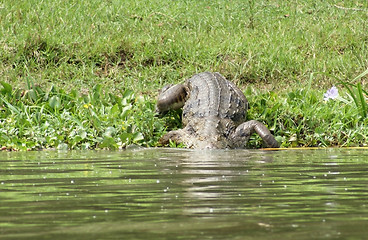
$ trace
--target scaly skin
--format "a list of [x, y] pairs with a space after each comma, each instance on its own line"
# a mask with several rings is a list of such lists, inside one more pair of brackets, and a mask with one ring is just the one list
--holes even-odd
[[157, 101], [156, 110], [159, 114], [163, 114], [169, 110], [183, 108], [183, 114], [182, 119], [184, 128], [167, 133], [160, 139], [159, 144], [166, 145], [171, 141], [178, 143], [182, 143], [188, 147], [204, 149], [205, 148], [219, 149], [226, 148], [244, 148], [250, 137], [254, 133], [258, 133], [268, 147], [279, 147], [278, 143], [268, 129], [260, 122], [253, 120], [245, 122], [248, 105], [248, 101], [240, 89], [235, 86], [232, 82], [228, 81], [221, 75], [217, 73], [204, 72], [193, 76], [184, 83], [171, 86], [167, 86], [162, 89]]

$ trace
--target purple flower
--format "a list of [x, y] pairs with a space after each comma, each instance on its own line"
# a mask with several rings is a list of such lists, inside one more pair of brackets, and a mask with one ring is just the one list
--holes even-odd
[[326, 101], [330, 99], [335, 99], [339, 96], [338, 91], [338, 89], [334, 86], [329, 89], [327, 91], [324, 95], [324, 100]]

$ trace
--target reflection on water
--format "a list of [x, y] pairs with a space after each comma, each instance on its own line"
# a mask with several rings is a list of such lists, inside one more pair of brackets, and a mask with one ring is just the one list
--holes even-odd
[[19, 153], [0, 152], [0, 239], [41, 239], [45, 238], [62, 239], [66, 237], [89, 239], [93, 238], [132, 239], [277, 239], [365, 239], [368, 232], [365, 227], [368, 219], [367, 166], [368, 152], [363, 150], [318, 150], [265, 152], [260, 150], [216, 150], [200, 151], [181, 149], [137, 149], [136, 150], [109, 152], [104, 151], [72, 152], [41, 152]]

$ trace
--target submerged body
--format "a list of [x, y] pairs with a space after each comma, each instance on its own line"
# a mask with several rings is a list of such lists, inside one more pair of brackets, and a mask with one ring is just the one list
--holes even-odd
[[157, 112], [163, 113], [171, 109], [178, 109], [183, 107], [183, 114], [182, 119], [184, 128], [166, 133], [160, 140], [161, 145], [165, 145], [172, 141], [178, 143], [182, 143], [188, 147], [193, 148], [244, 148], [251, 135], [256, 131], [269, 147], [278, 147], [279, 145], [268, 129], [260, 122], [253, 120], [245, 122], [248, 106], [248, 102], [242, 91], [231, 82], [218, 73], [205, 72], [193, 76], [184, 83], [171, 86], [164, 87], [159, 96], [157, 104]]

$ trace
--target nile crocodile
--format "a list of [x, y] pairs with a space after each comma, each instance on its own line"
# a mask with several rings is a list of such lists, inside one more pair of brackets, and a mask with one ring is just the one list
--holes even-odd
[[159, 144], [166, 145], [171, 141], [178, 143], [182, 143], [190, 148], [212, 148], [216, 149], [227, 148], [244, 148], [252, 133], [256, 133], [261, 137], [268, 147], [279, 147], [278, 143], [265, 125], [258, 121], [252, 120], [245, 122], [248, 106], [248, 102], [242, 91], [233, 83], [225, 79], [221, 74], [217, 73], [204, 72], [196, 75], [189, 79], [183, 84], [171, 85], [165, 86], [161, 91], [158, 97], [156, 108], [157, 113], [161, 115], [172, 109], [179, 109], [183, 107], [182, 120], [184, 128], [168, 132], [159, 140]]

